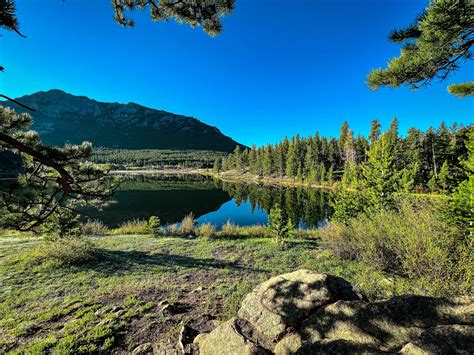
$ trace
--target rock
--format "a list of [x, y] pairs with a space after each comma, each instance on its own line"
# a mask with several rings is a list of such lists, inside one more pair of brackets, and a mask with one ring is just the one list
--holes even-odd
[[152, 343], [144, 343], [135, 348], [132, 352], [132, 354], [138, 355], [153, 354], [153, 347]]
[[264, 343], [269, 344], [276, 341], [290, 328], [294, 327], [316, 309], [342, 297], [346, 299], [356, 299], [357, 297], [348, 283], [341, 279], [328, 275], [305, 270], [300, 270], [295, 272], [274, 277], [256, 287], [251, 293], [246, 296], [238, 313], [238, 317], [247, 320], [255, 329], [257, 335]]
[[290, 334], [281, 340], [275, 347], [273, 351], [275, 354], [280, 355], [289, 355], [294, 353], [303, 346], [302, 341], [300, 334]]
[[353, 292], [350, 284], [340, 278], [303, 270], [275, 277], [259, 285], [245, 298], [239, 311], [238, 316], [220, 325], [210, 333], [197, 336], [193, 342], [198, 345], [202, 354], [240, 354], [273, 353], [279, 355], [298, 354], [375, 353], [391, 353], [400, 352], [410, 354], [442, 353], [451, 354], [474, 354], [474, 297], [439, 298], [416, 296], [403, 296], [377, 301], [369, 302]]
[[416, 339], [404, 346], [400, 352], [403, 354], [428, 354], [432, 353], [445, 354], [474, 354], [474, 326], [460, 325], [441, 325], [429, 329], [424, 332]]
[[474, 314], [473, 303], [461, 298], [449, 300], [418, 296], [403, 296], [375, 302], [361, 302], [339, 301], [320, 310], [304, 321], [299, 333], [303, 335], [303, 341], [317, 342], [323, 339], [341, 339], [369, 346], [375, 346], [382, 350], [391, 351], [417, 337], [426, 329], [441, 324], [453, 324], [467, 322], [470, 314]]
[[218, 326], [215, 330], [208, 334], [202, 334], [195, 338], [194, 343], [199, 346], [199, 351], [201, 355], [238, 355], [265, 354], [264, 350], [260, 348], [249, 340], [245, 339], [237, 329], [236, 318], [233, 318]]

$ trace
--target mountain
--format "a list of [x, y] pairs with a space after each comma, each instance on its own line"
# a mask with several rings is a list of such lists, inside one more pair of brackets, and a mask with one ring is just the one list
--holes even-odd
[[[239, 143], [221, 133], [218, 128], [210, 126], [194, 118], [145, 107], [135, 103], [122, 104], [101, 102], [82, 96], [71, 95], [60, 90], [55, 89], [44, 92], [43, 91], [17, 98], [20, 102], [37, 110], [31, 113], [34, 121], [32, 128], [38, 132], [44, 143], [61, 146], [66, 143], [77, 144], [83, 141], [90, 141], [97, 147], [132, 149], [174, 149], [178, 150], [191, 149], [196, 150], [233, 151]], [[18, 111], [26, 111], [13, 104], [2, 102]]]

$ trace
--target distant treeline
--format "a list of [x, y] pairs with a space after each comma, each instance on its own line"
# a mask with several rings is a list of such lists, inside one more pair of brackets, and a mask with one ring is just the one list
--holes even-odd
[[[346, 121], [341, 125], [339, 138], [323, 137], [317, 132], [313, 137], [301, 138], [298, 134], [290, 139], [286, 138], [277, 144], [257, 147], [253, 145], [250, 150], [237, 147], [233, 154], [219, 158], [214, 163], [214, 173], [235, 170], [242, 174], [264, 177], [297, 179], [297, 180], [331, 185], [339, 181], [346, 186], [355, 185], [361, 172], [361, 165], [367, 161], [370, 148], [382, 136], [381, 125], [378, 120], [372, 120], [368, 139], [358, 133], [356, 137]], [[424, 132], [416, 128], [409, 129], [405, 137], [401, 137], [398, 132], [398, 122], [395, 117], [386, 133], [393, 137], [386, 153], [390, 155], [388, 168], [403, 171], [401, 182], [409, 191], [448, 191], [465, 178], [465, 173], [460, 164], [460, 160], [467, 152], [465, 145], [467, 133], [473, 128], [455, 124], [449, 128], [443, 123], [437, 128], [429, 128]], [[382, 158], [385, 152], [381, 152]]]
[[212, 167], [215, 160], [226, 156], [229, 153], [203, 150], [156, 150], [150, 149], [140, 150], [114, 149], [96, 148], [92, 156], [92, 161], [101, 164], [110, 164], [117, 168], [141, 167], [156, 168], [208, 168]]

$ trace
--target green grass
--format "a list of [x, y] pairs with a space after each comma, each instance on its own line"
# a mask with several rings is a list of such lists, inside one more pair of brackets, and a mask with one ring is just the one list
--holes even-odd
[[[409, 291], [409, 282], [373, 272], [356, 263], [341, 261], [329, 253], [321, 250], [317, 238], [293, 239], [279, 246], [266, 238], [245, 237], [204, 239], [158, 238], [142, 235], [118, 236], [92, 238], [100, 253], [100, 259], [81, 266], [61, 266], [52, 260], [37, 259], [39, 240], [29, 237], [0, 237], [0, 352], [39, 353], [43, 352], [72, 353], [110, 351], [130, 351], [139, 344], [151, 341], [161, 348], [170, 350], [175, 345], [178, 331], [183, 322], [198, 320], [209, 315], [218, 320], [227, 319], [235, 314], [243, 298], [253, 287], [271, 276], [304, 268], [339, 275], [369, 291], [374, 297]], [[183, 312], [169, 312], [164, 309], [165, 303], [185, 308]]]

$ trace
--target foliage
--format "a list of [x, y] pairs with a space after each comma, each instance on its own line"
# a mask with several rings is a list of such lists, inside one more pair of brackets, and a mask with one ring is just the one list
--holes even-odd
[[36, 251], [36, 256], [41, 259], [50, 260], [62, 265], [80, 265], [100, 259], [100, 254], [94, 243], [85, 237], [75, 236], [52, 240], [46, 240], [39, 245]]
[[280, 243], [289, 237], [293, 231], [295, 227], [290, 218], [285, 218], [282, 210], [277, 203], [271, 210], [268, 219], [268, 224], [266, 230], [266, 235], [271, 238], [273, 238], [276, 243]]
[[336, 222], [332, 222], [321, 231], [320, 235], [324, 245], [340, 257], [360, 261], [381, 271], [399, 273], [415, 280], [423, 292], [430, 293], [444, 294], [469, 293], [474, 286], [472, 276], [472, 269], [468, 273], [466, 268], [472, 268], [474, 253], [471, 240], [461, 237], [459, 230], [446, 223], [442, 210], [446, 206], [440, 206], [432, 202], [404, 200], [398, 203], [397, 210], [389, 210], [381, 209], [370, 214], [363, 214], [355, 218], [349, 219], [346, 224]]
[[51, 215], [48, 219], [42, 226], [42, 231], [48, 240], [54, 240], [66, 237], [76, 237], [80, 235], [81, 231], [79, 224], [79, 215], [68, 210], [58, 210]]
[[153, 236], [156, 237], [160, 236], [161, 232], [161, 225], [160, 218], [157, 216], [151, 216], [147, 222], [146, 227]]
[[[217, 169], [223, 173], [228, 171], [271, 179], [288, 179], [333, 186], [340, 181], [345, 188], [359, 188], [358, 184], [365, 175], [377, 176], [377, 181], [373, 181], [372, 191], [375, 195], [387, 192], [394, 181], [393, 188], [407, 192], [432, 190], [436, 192], [447, 193], [456, 185], [465, 178], [463, 170], [458, 159], [467, 153], [464, 144], [471, 127], [465, 127], [454, 124], [449, 128], [443, 123], [436, 129], [430, 127], [425, 133], [412, 127], [405, 137], [400, 137], [398, 131], [398, 122], [395, 118], [386, 133], [382, 135], [380, 123], [372, 120], [369, 140], [360, 135], [355, 136], [346, 121], [341, 129], [341, 135], [338, 139], [321, 137], [318, 132], [312, 137], [302, 138], [297, 135], [289, 140], [286, 138], [277, 144], [260, 147], [253, 145], [250, 149], [238, 150], [219, 161]], [[440, 185], [435, 181], [429, 184], [431, 178], [440, 174], [444, 164], [449, 174], [449, 185]], [[390, 176], [390, 181], [384, 182], [386, 171]], [[394, 168], [387, 171], [390, 166]]]
[[149, 232], [148, 226], [147, 222], [142, 220], [137, 219], [133, 219], [128, 221], [127, 221], [120, 224], [119, 228], [118, 228], [114, 230], [114, 234], [148, 234]]
[[466, 147], [468, 150], [468, 154], [465, 160], [461, 162], [467, 174], [467, 180], [461, 182], [454, 191], [452, 195], [452, 201], [451, 206], [454, 222], [460, 226], [466, 233], [473, 234], [474, 230], [473, 222], [474, 220], [474, 145], [474, 131], [469, 132], [469, 139], [466, 143]]
[[18, 184], [11, 186], [6, 190], [0, 191], [1, 223], [24, 231], [35, 230], [49, 219], [63, 214], [67, 211], [75, 210], [78, 206], [85, 205], [100, 206], [104, 205], [106, 199], [112, 195], [116, 187], [116, 183], [107, 178], [107, 170], [85, 160], [91, 155], [92, 149], [91, 144], [86, 142], [77, 146], [67, 145], [63, 148], [52, 147], [42, 144], [36, 132], [25, 130], [33, 123], [30, 114], [17, 114], [14, 110], [0, 106], [0, 150], [5, 149], [21, 155], [26, 169], [18, 178]]
[[235, 237], [239, 235], [240, 229], [237, 225], [230, 220], [229, 220], [223, 225], [222, 226], [219, 234], [222, 236], [227, 237]]
[[448, 88], [448, 92], [461, 98], [472, 96], [474, 92], [474, 82], [463, 82], [465, 83], [455, 84], [451, 84]]
[[[429, 84], [436, 78], [444, 80], [453, 72], [457, 70], [463, 61], [472, 59], [471, 47], [474, 42], [474, 3], [470, 0], [431, 0], [426, 10], [417, 18], [415, 23], [404, 29], [393, 31], [389, 37], [392, 42], [403, 44], [401, 50], [400, 56], [389, 61], [386, 69], [375, 69], [368, 75], [367, 83], [370, 88], [377, 89], [383, 86], [397, 87], [403, 85], [408, 85], [415, 89]], [[451, 93], [461, 96], [473, 95], [473, 82], [450, 87]]]
[[156, 169], [191, 168], [208, 168], [212, 167], [214, 163], [227, 155], [227, 153], [223, 152], [203, 150], [169, 150], [147, 149], [116, 149], [96, 148], [93, 152], [90, 160], [98, 164], [109, 164], [116, 169], [123, 168], [151, 168]]
[[193, 213], [190, 213], [184, 217], [179, 228], [180, 233], [181, 235], [186, 236], [193, 235], [195, 232], [195, 227], [197, 222], [195, 220]]
[[234, 7], [234, 0], [186, 0], [182, 1], [160, 0], [113, 0], [112, 5], [115, 11], [114, 17], [117, 22], [123, 26], [133, 26], [135, 22], [124, 15], [127, 10], [142, 9], [146, 7], [150, 7], [150, 16], [155, 21], [167, 21], [170, 17], [180, 23], [184, 22], [188, 24], [192, 27], [202, 26], [203, 30], [212, 36], [218, 35], [222, 31], [221, 17], [232, 12]]
[[216, 229], [214, 225], [210, 223], [204, 223], [206, 224], [201, 224], [197, 229], [197, 235], [201, 237], [207, 238], [211, 238], [215, 236], [216, 234]]
[[85, 223], [81, 223], [80, 226], [80, 230], [82, 235], [89, 236], [95, 236], [104, 235], [108, 234], [109, 230], [110, 229], [106, 226], [105, 226], [103, 222], [99, 220], [94, 220], [88, 219]]

